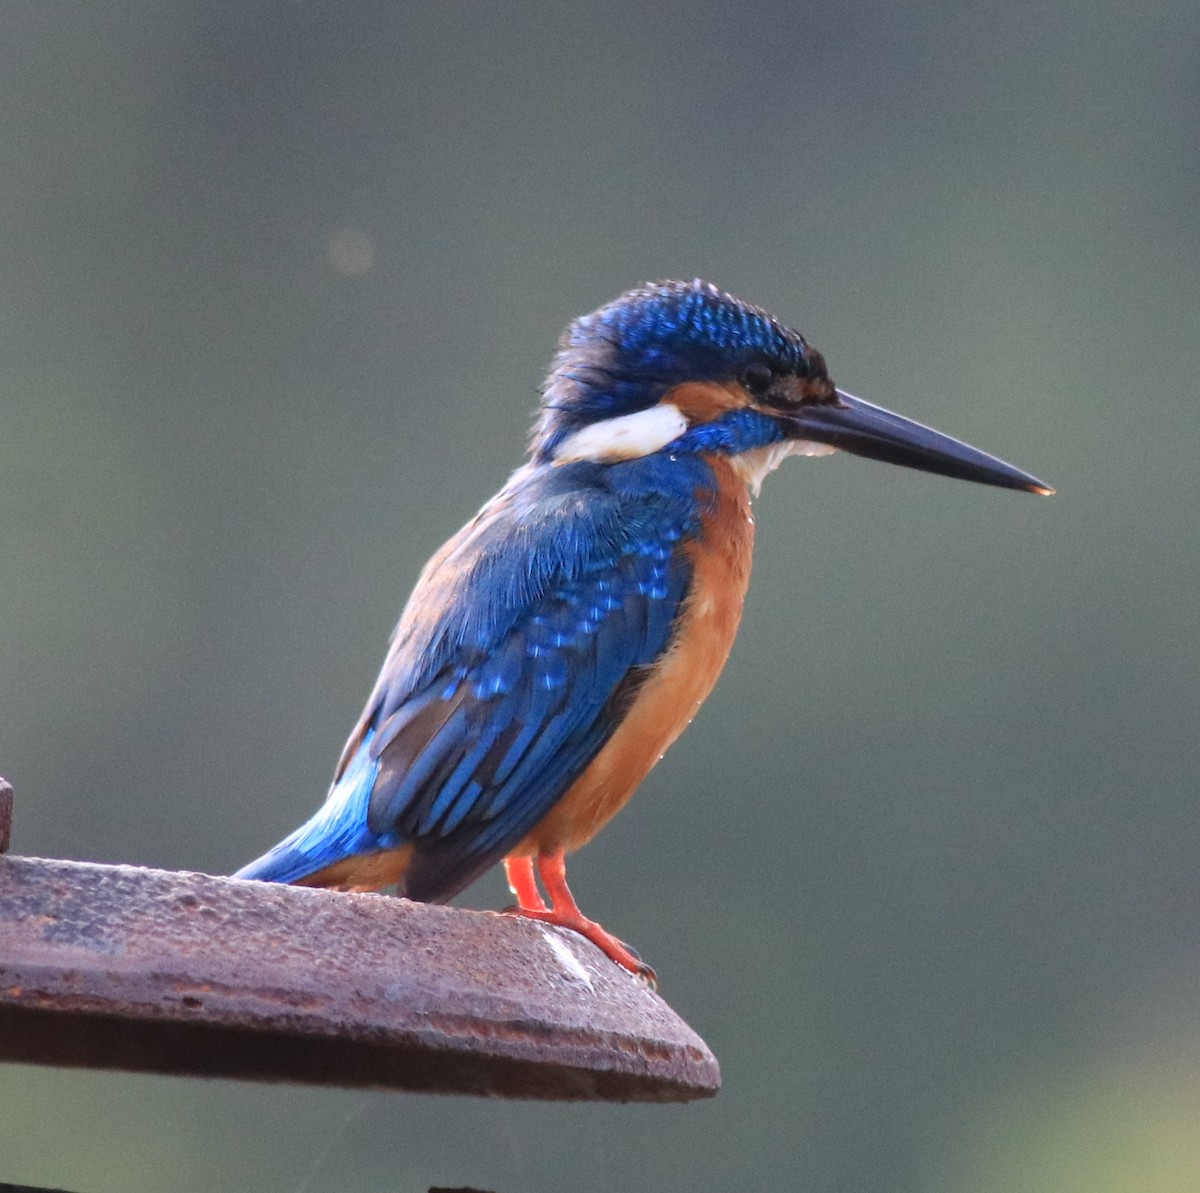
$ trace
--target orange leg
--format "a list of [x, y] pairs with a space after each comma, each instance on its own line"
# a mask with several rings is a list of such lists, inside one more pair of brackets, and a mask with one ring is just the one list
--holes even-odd
[[565, 851], [558, 850], [550, 854], [538, 854], [536, 861], [538, 873], [550, 899], [551, 907], [547, 908], [538, 891], [534, 879], [532, 858], [505, 859], [505, 866], [510, 888], [516, 896], [519, 905], [514, 914], [571, 929], [584, 936], [621, 967], [657, 987], [657, 978], [652, 968], [641, 961], [635, 952], [597, 923], [583, 915], [567, 885], [565, 871]]
[[518, 903], [517, 913], [534, 912], [548, 912], [547, 906], [538, 888], [534, 873], [532, 856], [504, 858], [504, 865], [508, 886]]

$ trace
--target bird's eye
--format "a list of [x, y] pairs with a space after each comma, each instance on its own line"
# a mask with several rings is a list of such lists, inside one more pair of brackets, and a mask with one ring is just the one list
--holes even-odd
[[742, 383], [754, 394], [761, 395], [769, 389], [774, 379], [774, 373], [768, 365], [761, 363], [753, 363], [746, 367], [741, 376]]

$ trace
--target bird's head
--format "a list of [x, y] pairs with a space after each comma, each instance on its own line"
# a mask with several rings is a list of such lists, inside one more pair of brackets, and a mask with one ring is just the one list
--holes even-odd
[[583, 460], [609, 464], [663, 451], [728, 455], [755, 489], [764, 474], [790, 454], [818, 455], [838, 450], [968, 480], [1041, 493], [1052, 491], [1035, 478], [967, 445], [838, 390], [830, 378], [823, 357], [802, 336], [763, 311], [700, 280], [660, 282], [631, 290], [567, 327], [543, 391], [543, 402], [531, 445], [535, 461], [560, 464]]

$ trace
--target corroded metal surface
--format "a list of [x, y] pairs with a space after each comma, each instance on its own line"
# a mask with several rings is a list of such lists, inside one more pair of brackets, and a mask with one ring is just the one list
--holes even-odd
[[439, 1092], [538, 1098], [675, 1101], [710, 1096], [720, 1087], [717, 1062], [699, 1037], [656, 995], [572, 933], [509, 917], [385, 898], [262, 884], [190, 873], [0, 856], [0, 1060]]
[[0, 854], [6, 853], [10, 843], [13, 805], [13, 790], [10, 784], [0, 776]]

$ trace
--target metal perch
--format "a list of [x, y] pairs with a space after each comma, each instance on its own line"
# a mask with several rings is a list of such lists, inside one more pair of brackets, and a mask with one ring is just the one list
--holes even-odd
[[[387, 898], [247, 882], [192, 873], [8, 856], [0, 858], [0, 1061], [418, 1091], [551, 1099], [680, 1101], [712, 1096], [719, 1087], [719, 1066], [707, 1046], [658, 996], [572, 933], [511, 917]], [[5, 837], [5, 785], [0, 790], [0, 842]]]

